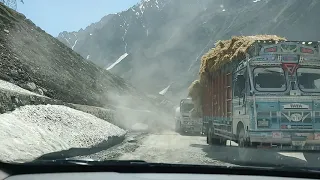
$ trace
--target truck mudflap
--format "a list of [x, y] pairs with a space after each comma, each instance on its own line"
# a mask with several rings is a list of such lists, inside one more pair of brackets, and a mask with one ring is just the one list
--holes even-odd
[[249, 133], [249, 140], [251, 144], [253, 144], [257, 145], [257, 148], [268, 148], [284, 150], [303, 151], [320, 151], [320, 131], [318, 132], [303, 132], [281, 131], [268, 131], [263, 132], [259, 131], [259, 132], [252, 131], [250, 132]]

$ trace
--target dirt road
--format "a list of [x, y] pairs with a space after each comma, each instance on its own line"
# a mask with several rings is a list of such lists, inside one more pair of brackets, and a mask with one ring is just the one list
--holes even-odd
[[[116, 159], [121, 160], [143, 160], [149, 162], [189, 164], [206, 164], [228, 166], [239, 165], [238, 153], [238, 148], [235, 143], [228, 144], [228, 146], [211, 146], [206, 143], [206, 137], [200, 136], [185, 136], [174, 132], [166, 131], [168, 132], [154, 133], [130, 133], [125, 141], [121, 144], [104, 151], [90, 155], [89, 158], [104, 160]], [[260, 153], [256, 161], [269, 163], [277, 165], [278, 164], [288, 165], [305, 166], [306, 161], [301, 153], [294, 153], [290, 152], [284, 153], [266, 153], [260, 150], [253, 150], [252, 153]]]

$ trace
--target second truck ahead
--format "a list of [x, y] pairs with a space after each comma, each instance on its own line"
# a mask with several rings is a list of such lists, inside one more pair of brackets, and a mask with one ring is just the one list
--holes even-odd
[[[201, 99], [200, 107], [204, 124], [204, 128], [207, 133], [207, 144], [225, 145], [227, 140], [236, 141], [242, 150], [240, 157], [243, 161], [250, 157], [245, 151], [248, 147], [252, 148], [267, 147], [273, 149], [300, 151], [315, 151], [320, 150], [320, 59], [319, 42], [286, 41], [275, 36], [255, 36], [253, 37], [237, 37], [219, 44], [208, 54], [203, 57], [201, 66], [199, 83], [200, 89], [190, 91], [193, 100]], [[316, 153], [305, 155], [306, 161], [316, 161], [320, 155]]]
[[186, 133], [190, 134], [194, 134], [196, 133], [200, 135], [202, 132], [202, 124], [203, 126], [202, 120], [203, 119], [198, 116], [195, 116], [194, 111], [194, 105], [191, 99], [192, 98], [181, 99], [179, 107], [176, 108], [175, 115], [175, 126], [176, 132], [183, 134], [187, 134]]

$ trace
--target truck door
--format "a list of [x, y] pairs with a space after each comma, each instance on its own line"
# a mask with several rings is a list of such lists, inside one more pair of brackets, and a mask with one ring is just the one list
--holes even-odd
[[244, 115], [246, 114], [245, 97], [245, 78], [241, 70], [238, 72], [234, 74], [234, 78], [233, 87], [234, 85], [233, 94], [233, 115], [235, 116], [240, 115]]

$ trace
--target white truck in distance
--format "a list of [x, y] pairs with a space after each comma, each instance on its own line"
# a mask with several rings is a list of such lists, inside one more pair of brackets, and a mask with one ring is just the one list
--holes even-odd
[[193, 134], [198, 133], [199, 135], [202, 134], [202, 118], [198, 117], [192, 116], [192, 112], [194, 109], [194, 105], [190, 97], [185, 99], [182, 99], [180, 102], [180, 106], [176, 108], [175, 113], [175, 128], [176, 132], [183, 134], [187, 133], [189, 134]]

